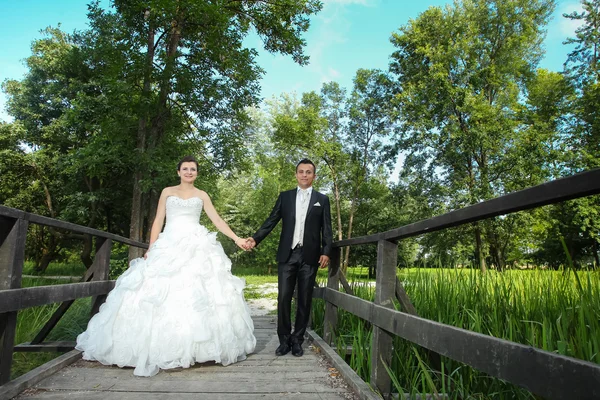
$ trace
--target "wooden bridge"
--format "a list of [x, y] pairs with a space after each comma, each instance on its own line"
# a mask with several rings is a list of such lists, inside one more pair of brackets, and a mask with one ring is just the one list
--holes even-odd
[[181, 400], [202, 398], [211, 399], [280, 399], [281, 397], [298, 400], [318, 399], [329, 400], [354, 399], [355, 395], [319, 350], [308, 349], [303, 357], [284, 356], [279, 358], [273, 353], [279, 344], [276, 332], [276, 319], [272, 316], [254, 317], [257, 345], [256, 350], [247, 360], [224, 367], [213, 363], [198, 364], [188, 369], [165, 370], [151, 378], [142, 378], [133, 376], [131, 367], [122, 369], [82, 360], [78, 351], [72, 351], [60, 357], [52, 363], [57, 370], [63, 364], [73, 363], [53, 373], [17, 398], [30, 400], [71, 399], [80, 398], [104, 400], [173, 399]]
[[[336, 242], [326, 287], [315, 289], [314, 297], [325, 299], [324, 340], [309, 330], [311, 349], [301, 358], [273, 356], [276, 343], [274, 320], [269, 317], [256, 318], [257, 351], [246, 360], [229, 367], [203, 364], [189, 369], [164, 372], [150, 379], [133, 378], [131, 371], [81, 361], [79, 352], [72, 350], [73, 343], [44, 342], [48, 334], [76, 299], [93, 296], [92, 313], [96, 311], [114, 285], [108, 277], [112, 241], [143, 248], [148, 245], [108, 233], [0, 206], [0, 335], [0, 399], [9, 399], [27, 391], [19, 397], [42, 399], [79, 398], [83, 392], [86, 398], [162, 399], [213, 398], [279, 398], [283, 396], [293, 399], [391, 398], [391, 378], [384, 367], [390, 365], [394, 334], [430, 350], [430, 361], [434, 368], [441, 355], [471, 366], [492, 376], [510, 382], [546, 399], [600, 399], [600, 365], [548, 352], [531, 347], [420, 318], [396, 276], [398, 240], [509, 213], [600, 193], [600, 168], [527, 189], [386, 232]], [[94, 262], [80, 283], [22, 288], [21, 283], [27, 229], [30, 222], [94, 236], [97, 250]], [[339, 307], [371, 323], [374, 329], [371, 350], [371, 375], [369, 384], [362, 381], [330, 347], [336, 331]], [[341, 247], [361, 244], [377, 244], [376, 292], [374, 303], [353, 296], [351, 288], [339, 270]], [[15, 345], [14, 338], [18, 310], [52, 303], [62, 304], [31, 342]], [[10, 375], [13, 351], [70, 351], [12, 381]], [[403, 311], [393, 309], [396, 298]], [[340, 291], [340, 283], [346, 293]]]

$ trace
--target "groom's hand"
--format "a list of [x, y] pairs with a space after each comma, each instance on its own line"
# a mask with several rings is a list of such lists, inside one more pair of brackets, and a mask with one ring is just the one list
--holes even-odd
[[329, 263], [330, 260], [328, 256], [324, 255], [321, 255], [319, 260], [320, 268], [322, 269], [326, 267]]

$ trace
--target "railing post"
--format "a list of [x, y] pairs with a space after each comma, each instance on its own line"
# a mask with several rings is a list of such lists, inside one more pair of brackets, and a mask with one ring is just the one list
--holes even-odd
[[[385, 240], [379, 240], [377, 247], [376, 290], [374, 303], [389, 308], [394, 308], [393, 300], [395, 296], [397, 257], [398, 244]], [[391, 395], [391, 379], [385, 367], [391, 368], [391, 363], [393, 352], [393, 335], [377, 326], [373, 326], [373, 333], [371, 359], [371, 374], [370, 381], [371, 385], [377, 388], [385, 399], [389, 399]]]
[[[327, 301], [327, 296], [324, 297], [325, 302], [324, 331], [323, 339], [331, 346], [334, 340], [335, 329], [337, 325], [338, 313], [337, 306], [334, 305]], [[331, 255], [327, 284], [327, 288], [334, 290], [339, 290], [339, 273], [341, 248], [333, 248]]]
[[[97, 249], [93, 264], [90, 268], [94, 268], [92, 281], [100, 281], [107, 280], [109, 276], [110, 260], [112, 241], [108, 239], [97, 237]], [[91, 316], [95, 315], [99, 310], [100, 306], [105, 302], [106, 295], [100, 295], [92, 298]]]
[[[28, 226], [28, 221], [19, 218], [17, 219], [4, 217], [0, 217], [0, 290], [13, 289], [21, 287], [22, 272], [25, 254], [25, 245]], [[0, 313], [0, 386], [10, 381], [15, 334], [17, 318], [17, 312]]]

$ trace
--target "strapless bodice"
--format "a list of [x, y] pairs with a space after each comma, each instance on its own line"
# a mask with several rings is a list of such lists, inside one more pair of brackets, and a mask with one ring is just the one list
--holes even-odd
[[192, 224], [199, 224], [199, 220], [202, 212], [203, 202], [199, 197], [193, 197], [186, 199], [171, 195], [166, 199], [166, 228], [175, 225], [183, 224], [187, 225]]

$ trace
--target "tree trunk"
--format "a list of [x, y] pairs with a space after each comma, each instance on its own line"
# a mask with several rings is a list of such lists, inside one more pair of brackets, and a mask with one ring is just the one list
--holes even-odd
[[[337, 175], [333, 173], [334, 197], [335, 202], [336, 206], [337, 228], [338, 228], [338, 240], [342, 240], [343, 238], [343, 230], [341, 216], [340, 195], [338, 182], [337, 181]], [[331, 171], [334, 172], [333, 170]]]
[[[353, 218], [354, 218], [356, 198], [352, 200], [351, 205], [349, 218], [348, 225], [347, 237], [349, 240], [352, 236], [353, 224]], [[344, 261], [342, 264], [341, 268], [344, 273], [346, 272], [348, 267], [349, 261], [349, 255], [351, 247], [352, 246], [346, 246], [345, 250]]]
[[[141, 99], [140, 115], [138, 124], [138, 128], [136, 150], [139, 156], [143, 156], [146, 151], [147, 123], [149, 118], [149, 114], [151, 82], [151, 72], [153, 67], [154, 57], [154, 50], [155, 30], [150, 22], [147, 43], [147, 54], [144, 75], [144, 80]], [[138, 241], [142, 241], [143, 218], [142, 207], [142, 195], [141, 182], [144, 176], [141, 163], [136, 163], [135, 167], [131, 210], [130, 231], [130, 239]], [[129, 248], [129, 260], [143, 256], [143, 249], [131, 246]], [[145, 17], [148, 18], [151, 11], [147, 10]]]
[[148, 211], [147, 226], [147, 233], [146, 240], [149, 241], [150, 236], [153, 223], [156, 216], [157, 210], [158, 205], [159, 195], [157, 191], [153, 189], [148, 195], [148, 203], [147, 207]]
[[49, 252], [45, 250], [41, 258], [37, 263], [37, 264], [34, 269], [37, 273], [41, 273], [45, 272], [50, 263], [56, 258], [57, 254], [54, 252]]
[[93, 260], [91, 256], [93, 245], [93, 243], [92, 236], [88, 234], [84, 234], [83, 237], [83, 249], [80, 258], [85, 266], [87, 271], [93, 264]]
[[164, 133], [165, 127], [165, 123], [168, 118], [169, 110], [167, 103], [168, 98], [172, 91], [171, 84], [179, 44], [181, 36], [182, 22], [183, 18], [179, 17], [179, 19], [172, 21], [166, 49], [166, 56], [165, 65], [160, 83], [157, 107], [157, 112], [153, 120], [148, 145], [149, 150], [152, 151], [160, 142]]
[[487, 269], [484, 254], [483, 255], [481, 232], [480, 226], [478, 222], [476, 222], [475, 225], [475, 229], [476, 251], [476, 257], [478, 261], [479, 265], [479, 267], [483, 273], [485, 273]]
[[46, 246], [42, 249], [42, 253], [40, 258], [36, 262], [34, 269], [35, 272], [40, 273], [45, 272], [50, 263], [58, 256], [59, 250], [58, 246], [57, 239], [54, 235], [50, 234], [48, 246]]

